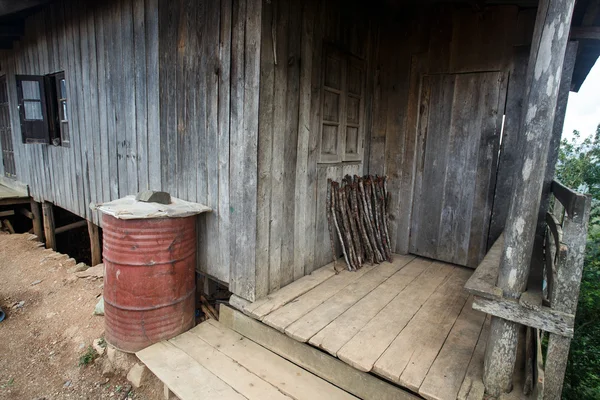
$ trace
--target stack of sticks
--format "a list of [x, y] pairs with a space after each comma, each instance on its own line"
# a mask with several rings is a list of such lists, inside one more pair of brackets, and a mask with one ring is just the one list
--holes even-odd
[[346, 264], [348, 270], [353, 271], [360, 269], [365, 262], [380, 263], [386, 260], [392, 262], [392, 255], [388, 225], [388, 206], [390, 202], [390, 195], [387, 190], [386, 183], [386, 177], [372, 176], [359, 177], [347, 175], [340, 183], [328, 179], [327, 196], [327, 213], [330, 241], [334, 265], [338, 258], [335, 245], [335, 236], [339, 239]]

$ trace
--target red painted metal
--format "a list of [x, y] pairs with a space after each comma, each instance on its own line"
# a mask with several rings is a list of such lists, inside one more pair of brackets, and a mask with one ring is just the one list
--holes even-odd
[[103, 214], [103, 253], [105, 269], [104, 295], [105, 311], [105, 338], [108, 343], [123, 351], [135, 352], [159, 341], [171, 338], [193, 327], [195, 318], [196, 217], [128, 220], [117, 219], [109, 215]]

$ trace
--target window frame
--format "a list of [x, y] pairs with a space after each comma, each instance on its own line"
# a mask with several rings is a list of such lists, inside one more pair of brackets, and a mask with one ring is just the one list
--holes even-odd
[[[325, 43], [323, 47], [323, 53], [321, 65], [321, 86], [319, 140], [319, 164], [350, 163], [363, 161], [365, 121], [366, 64], [364, 60], [329, 43]], [[340, 61], [340, 78], [339, 89], [328, 84], [328, 62], [331, 57]], [[324, 152], [324, 130], [325, 126], [335, 126], [337, 130], [335, 148], [337, 153]], [[337, 121], [326, 119], [326, 109], [329, 105], [326, 100], [326, 92], [338, 96], [337, 113]], [[360, 93], [350, 93], [348, 78], [350, 68], [357, 68], [359, 72], [360, 82], [358, 86]], [[348, 122], [348, 106], [351, 98], [358, 100], [358, 122]], [[357, 128], [356, 147], [356, 152], [347, 153], [348, 128]]]
[[[17, 90], [17, 96], [19, 116], [23, 143], [32, 144], [49, 143], [49, 131], [46, 93], [45, 88], [44, 77], [37, 75], [15, 75]], [[39, 101], [41, 106], [42, 120], [31, 120], [26, 118], [25, 111], [25, 101]], [[25, 99], [23, 91], [23, 82], [37, 82], [38, 84], [40, 99]]]
[[[22, 139], [24, 144], [51, 144], [57, 146], [70, 147], [70, 130], [69, 123], [70, 111], [68, 107], [69, 100], [68, 95], [67, 84], [64, 71], [54, 73], [45, 75], [15, 75], [17, 86], [17, 96]], [[42, 108], [42, 120], [31, 120], [26, 118], [25, 101], [39, 101]], [[38, 82], [40, 94], [40, 99], [24, 99], [23, 82], [34, 82]], [[63, 119], [61, 106], [64, 101], [66, 108], [66, 119]], [[65, 93], [66, 97], [62, 97], [61, 84], [62, 79], [65, 83]]]

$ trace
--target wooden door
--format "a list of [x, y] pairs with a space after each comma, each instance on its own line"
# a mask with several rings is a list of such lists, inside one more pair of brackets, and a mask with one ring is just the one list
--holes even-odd
[[480, 73], [446, 74], [424, 76], [422, 80], [419, 123], [419, 150], [415, 183], [415, 193], [411, 223], [410, 252], [423, 256], [475, 268], [487, 251], [487, 241], [495, 182], [506, 86], [504, 75], [499, 72]]

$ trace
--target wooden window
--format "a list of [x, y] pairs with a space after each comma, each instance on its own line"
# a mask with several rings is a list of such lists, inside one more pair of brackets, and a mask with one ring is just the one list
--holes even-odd
[[42, 76], [35, 76], [17, 75], [16, 78], [20, 121], [21, 123], [21, 131], [24, 143], [49, 143], [49, 138], [48, 121], [46, 107], [44, 80]]
[[70, 141], [68, 104], [65, 75], [63, 71], [58, 73], [42, 76], [31, 76], [17, 75], [17, 89], [22, 136], [25, 143], [50, 143], [57, 145], [69, 146]]
[[16, 173], [12, 135], [12, 131], [9, 111], [8, 94], [6, 78], [7, 77], [3, 76], [0, 79], [0, 141], [2, 152], [2, 160], [4, 168], [4, 175], [9, 178], [16, 179]]
[[69, 118], [67, 92], [67, 85], [64, 72], [60, 72], [45, 77], [48, 97], [48, 111], [50, 123], [49, 122], [50, 138], [53, 145], [61, 145], [67, 147], [70, 145], [69, 125]]
[[325, 46], [323, 69], [322, 101], [321, 108], [321, 141], [319, 163], [337, 163], [347, 161], [362, 161], [364, 121], [364, 88], [365, 74], [364, 61], [349, 54], [340, 51], [330, 46]]

